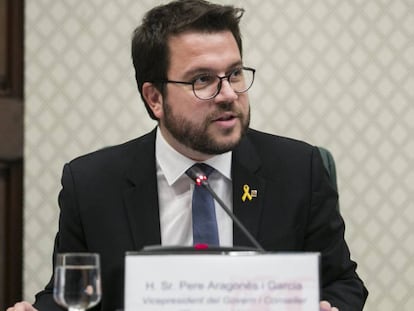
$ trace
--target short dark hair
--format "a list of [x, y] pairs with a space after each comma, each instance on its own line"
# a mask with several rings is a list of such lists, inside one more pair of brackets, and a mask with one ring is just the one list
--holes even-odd
[[[214, 4], [204, 0], [175, 0], [165, 5], [161, 5], [154, 8], [147, 12], [143, 19], [142, 24], [135, 29], [132, 40], [132, 57], [135, 70], [135, 76], [138, 88], [147, 110], [152, 119], [157, 119], [143, 97], [142, 92], [142, 87], [145, 82], [150, 82], [167, 79], [167, 72], [169, 64], [169, 59], [168, 40], [170, 36], [179, 34], [187, 31], [214, 32], [227, 30], [231, 31], [237, 43], [241, 56], [242, 54], [242, 41], [239, 27], [239, 23], [244, 11], [242, 8], [235, 8], [235, 6]], [[163, 85], [154, 83], [155, 87], [164, 95]]]

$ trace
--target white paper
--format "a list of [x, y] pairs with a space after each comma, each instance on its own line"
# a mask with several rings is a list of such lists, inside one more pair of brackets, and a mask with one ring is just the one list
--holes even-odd
[[319, 253], [303, 253], [301, 254], [282, 254], [228, 255], [126, 255], [125, 275], [125, 311], [156, 311], [160, 310], [177, 311], [227, 311], [231, 310], [244, 311], [319, 311]]

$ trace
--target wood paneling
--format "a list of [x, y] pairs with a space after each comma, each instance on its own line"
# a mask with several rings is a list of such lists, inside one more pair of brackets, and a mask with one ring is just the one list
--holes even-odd
[[23, 174], [22, 165], [22, 160], [16, 160], [12, 161], [0, 161], [0, 228], [1, 232], [0, 237], [0, 264], [0, 283], [0, 309], [4, 310], [15, 301], [21, 300], [22, 294], [22, 203], [23, 192], [22, 181]]
[[0, 97], [0, 159], [6, 160], [10, 160], [23, 157], [23, 103], [21, 99], [15, 98], [5, 98]]
[[23, 98], [23, 63], [24, 59], [23, 54], [23, 34], [24, 0], [0, 0], [0, 9], [6, 12], [6, 20], [3, 20], [2, 25], [3, 29], [0, 33], [1, 39], [0, 37], [0, 42], [4, 42], [0, 46], [0, 56], [2, 59], [0, 62], [3, 68], [1, 73], [0, 96]]
[[0, 143], [0, 310], [4, 310], [8, 306], [22, 299], [22, 231], [23, 189], [23, 56], [23, 16], [24, 0], [0, 0], [1, 29], [0, 34]]

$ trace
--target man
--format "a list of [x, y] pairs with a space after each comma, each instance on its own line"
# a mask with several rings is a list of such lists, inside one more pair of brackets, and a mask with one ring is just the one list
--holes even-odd
[[[115, 310], [123, 307], [123, 281], [124, 255], [126, 251], [138, 250], [147, 245], [193, 245], [191, 201], [193, 183], [184, 172], [195, 163], [204, 162], [215, 168], [209, 179], [211, 184], [266, 251], [308, 251], [321, 253], [321, 310], [361, 311], [368, 293], [355, 271], [357, 265], [351, 260], [344, 238], [344, 223], [336, 208], [337, 194], [330, 185], [317, 149], [305, 143], [264, 133], [249, 129], [250, 111], [247, 91], [253, 83], [255, 71], [243, 63], [239, 21], [243, 13], [242, 9], [214, 4], [201, 0], [179, 0], [150, 10], [135, 32], [132, 44], [132, 53], [138, 87], [150, 116], [158, 122], [158, 127], [153, 131], [135, 140], [78, 158], [65, 165], [59, 202], [61, 208], [58, 234], [56, 240], [54, 254], [64, 252], [96, 252], [101, 255], [103, 296], [100, 306], [102, 310]], [[215, 206], [219, 246], [253, 246], [220, 208]], [[40, 310], [58, 310], [52, 298], [53, 276], [52, 281], [36, 297], [35, 307]], [[257, 196], [243, 201], [242, 196], [246, 185], [257, 191]], [[32, 310], [31, 304], [22, 301], [8, 311]]]

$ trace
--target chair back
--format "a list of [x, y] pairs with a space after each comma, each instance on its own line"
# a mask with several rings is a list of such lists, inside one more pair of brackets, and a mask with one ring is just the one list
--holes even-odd
[[[330, 151], [323, 147], [318, 146], [318, 148], [322, 158], [323, 162], [324, 165], [330, 179], [332, 187], [338, 192], [337, 178], [335, 161]], [[337, 205], [338, 211], [339, 209], [339, 200]]]

